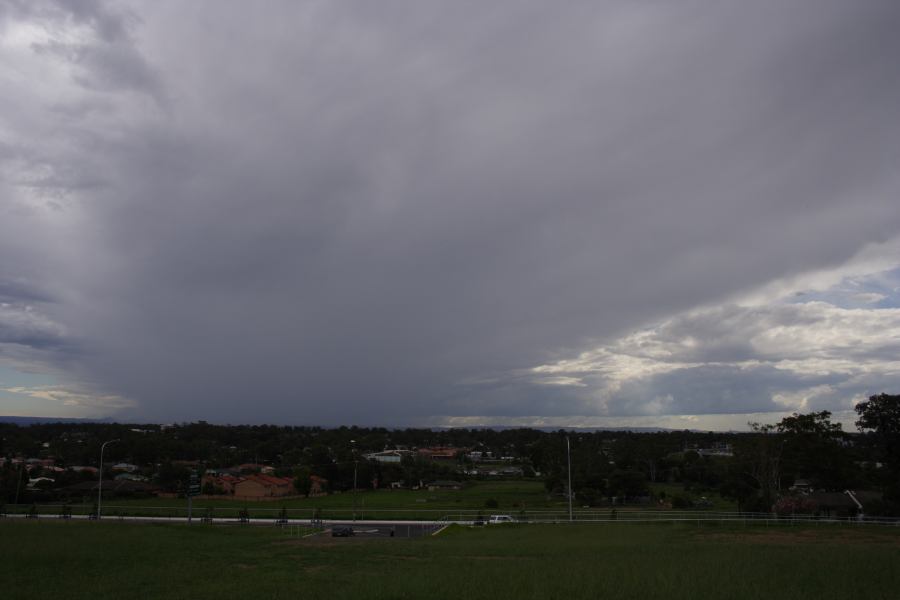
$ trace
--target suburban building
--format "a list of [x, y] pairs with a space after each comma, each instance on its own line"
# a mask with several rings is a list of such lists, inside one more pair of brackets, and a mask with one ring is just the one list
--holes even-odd
[[79, 472], [77, 473], [85, 472], [91, 474], [97, 474], [99, 470], [95, 467], [89, 466], [72, 466], [68, 468], [74, 472]]
[[433, 460], [455, 460], [457, 456], [460, 452], [465, 452], [466, 449], [443, 446], [433, 447], [419, 448], [418, 451], [419, 456]]
[[270, 475], [257, 474], [253, 474], [245, 477], [234, 484], [234, 497], [251, 499], [289, 496], [295, 493], [292, 480], [287, 478], [283, 478]]
[[385, 450], [385, 451], [366, 454], [364, 457], [369, 460], [373, 460], [382, 463], [390, 463], [397, 464], [401, 463], [403, 456], [412, 454], [411, 452], [399, 450]]
[[201, 479], [201, 490], [207, 490], [211, 486], [218, 493], [230, 495], [234, 494], [234, 485], [243, 479], [230, 474], [220, 474], [207, 472]]

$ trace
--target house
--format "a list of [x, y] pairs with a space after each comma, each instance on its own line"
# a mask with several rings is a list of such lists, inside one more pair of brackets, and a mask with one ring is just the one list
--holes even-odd
[[401, 463], [403, 455], [412, 454], [408, 451], [394, 450], [385, 450], [385, 451], [366, 454], [364, 457], [369, 460], [373, 460], [382, 463], [390, 463], [397, 464]]
[[828, 517], [844, 517], [861, 516], [865, 511], [865, 505], [871, 505], [881, 501], [881, 495], [876, 492], [846, 490], [842, 492], [813, 492], [806, 496], [816, 504], [818, 514]]
[[73, 472], [80, 473], [88, 473], [94, 475], [98, 474], [98, 470], [96, 467], [88, 466], [72, 466], [68, 468]]
[[240, 475], [240, 471], [236, 468], [221, 468], [217, 469], [213, 468], [207, 468], [203, 473], [207, 475], [218, 476], [228, 475], [238, 478]]
[[807, 496], [815, 505], [817, 514], [828, 517], [845, 517], [857, 515], [858, 508], [855, 502], [847, 495], [841, 492], [826, 492], [820, 491], [811, 493]]
[[419, 448], [418, 453], [420, 457], [427, 458], [433, 460], [455, 460], [458, 453], [466, 451], [464, 449], [456, 448], [454, 447], [439, 446], [435, 447]]
[[261, 464], [255, 463], [245, 463], [237, 466], [236, 468], [238, 472], [243, 473], [247, 473], [262, 472], [265, 466]]
[[696, 448], [692, 449], [701, 456], [729, 457], [733, 456], [733, 449], [730, 443], [724, 442], [713, 442], [709, 447], [703, 448]]
[[291, 479], [259, 474], [250, 474], [234, 484], [234, 494], [235, 498], [257, 499], [288, 496], [294, 493], [293, 483]]
[[133, 473], [138, 470], [138, 465], [122, 462], [114, 464], [111, 468], [113, 471], [117, 471], [129, 473]]
[[789, 489], [793, 492], [804, 494], [808, 494], [812, 491], [812, 487], [810, 481], [806, 479], [796, 479], [793, 484]]
[[207, 472], [201, 479], [201, 490], [204, 490], [204, 494], [211, 487], [216, 493], [220, 493], [230, 495], [234, 494], [234, 485], [243, 479], [227, 473], [221, 474]]

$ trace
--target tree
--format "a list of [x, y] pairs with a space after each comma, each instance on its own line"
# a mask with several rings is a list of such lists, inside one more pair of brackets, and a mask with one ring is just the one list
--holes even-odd
[[828, 438], [832, 438], [838, 436], [842, 433], [842, 427], [840, 423], [830, 423], [831, 412], [827, 411], [822, 411], [816, 413], [802, 414], [794, 413], [792, 416], [783, 418], [776, 426], [777, 432], [799, 435], [816, 435]]
[[879, 395], [873, 395], [867, 400], [856, 405], [855, 410], [860, 417], [856, 424], [861, 431], [868, 430], [874, 431], [879, 436], [896, 437], [900, 436], [900, 395], [889, 395], [883, 393]]
[[296, 470], [293, 484], [298, 493], [304, 496], [308, 496], [311, 490], [312, 482], [310, 468], [302, 467]]
[[202, 493], [205, 495], [221, 495], [225, 494], [225, 489], [209, 481], [208, 481], [202, 485]]
[[609, 496], [618, 496], [633, 497], [642, 496], [648, 494], [648, 490], [646, 477], [643, 472], [630, 470], [619, 470], [617, 469], [610, 474], [607, 492]]
[[765, 510], [770, 510], [781, 487], [781, 459], [784, 443], [782, 436], [774, 435], [775, 426], [756, 423], [749, 423], [754, 436], [752, 445], [746, 457], [749, 465], [749, 474], [756, 483], [760, 493], [761, 503]]
[[776, 426], [776, 430], [784, 436], [784, 450], [783, 471], [785, 475], [795, 479], [799, 477], [810, 479], [815, 487], [830, 489], [844, 489], [850, 485], [850, 460], [839, 440], [843, 437], [842, 424], [830, 422], [831, 414], [828, 410], [806, 414], [794, 414], [783, 419]]
[[873, 395], [867, 400], [856, 405], [855, 409], [860, 418], [856, 423], [857, 427], [862, 431], [870, 430], [874, 435], [877, 447], [883, 459], [887, 463], [886, 476], [884, 483], [884, 493], [886, 501], [895, 505], [893, 509], [900, 510], [900, 395], [883, 394]]
[[733, 469], [727, 476], [719, 488], [719, 492], [722, 497], [736, 500], [739, 511], [743, 511], [760, 509], [765, 512], [769, 507], [760, 506], [759, 498], [753, 481], [747, 474]]

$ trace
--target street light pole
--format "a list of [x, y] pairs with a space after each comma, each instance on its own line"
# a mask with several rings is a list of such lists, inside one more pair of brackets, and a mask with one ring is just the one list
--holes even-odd
[[114, 443], [120, 441], [119, 439], [115, 439], [104, 442], [101, 447], [99, 470], [98, 495], [97, 512], [97, 521], [101, 519], [102, 494], [103, 462], [103, 456], [105, 448], [108, 444]]
[[569, 436], [566, 436], [567, 450], [568, 490], [567, 488], [569, 518], [570, 522], [573, 521], [572, 496], [572, 488], [571, 467], [570, 444]]
[[17, 471], [17, 479], [16, 488], [15, 503], [18, 507], [19, 498], [19, 494], [22, 475], [24, 464], [24, 462], [20, 462], [19, 467]]
[[358, 462], [356, 454], [355, 440], [351, 440], [353, 457], [354, 457], [354, 468], [353, 491], [353, 520], [355, 521], [357, 517], [357, 472]]

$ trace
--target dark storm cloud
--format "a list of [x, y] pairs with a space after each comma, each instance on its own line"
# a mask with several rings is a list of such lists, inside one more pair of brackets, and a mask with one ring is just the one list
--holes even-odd
[[22, 301], [29, 302], [47, 302], [51, 298], [43, 291], [26, 282], [11, 280], [4, 280], [0, 279], [0, 302], [5, 303], [10, 303]]
[[[7, 103], [46, 137], [15, 125], [12, 145], [36, 146], [48, 167], [21, 160], [7, 168], [5, 210], [22, 205], [21, 175], [76, 173], [97, 185], [79, 190], [50, 225], [30, 208], [28, 234], [0, 224], [23, 263], [2, 271], [8, 278], [38, 271], [58, 299], [48, 314], [90, 351], [66, 366], [73, 374], [138, 402], [135, 415], [156, 419], [201, 418], [224, 421], [416, 422], [432, 415], [510, 414], [563, 415], [585, 410], [584, 397], [559, 387], [504, 380], [485, 387], [465, 383], [540, 364], [662, 317], [780, 277], [844, 261], [866, 243], [900, 234], [900, 213], [896, 209], [900, 77], [897, 5], [892, 2], [809, 2], [566, 3], [283, 3], [250, 10], [242, 3], [140, 5], [136, 16], [102, 3], [62, 4], [26, 14], [7, 10], [5, 32], [26, 21], [72, 22], [86, 30], [76, 42], [55, 34], [34, 43], [30, 61], [49, 61], [65, 69], [57, 95], [23, 88]], [[747, 412], [771, 405], [755, 394], [769, 388], [743, 380], [719, 411]]]

